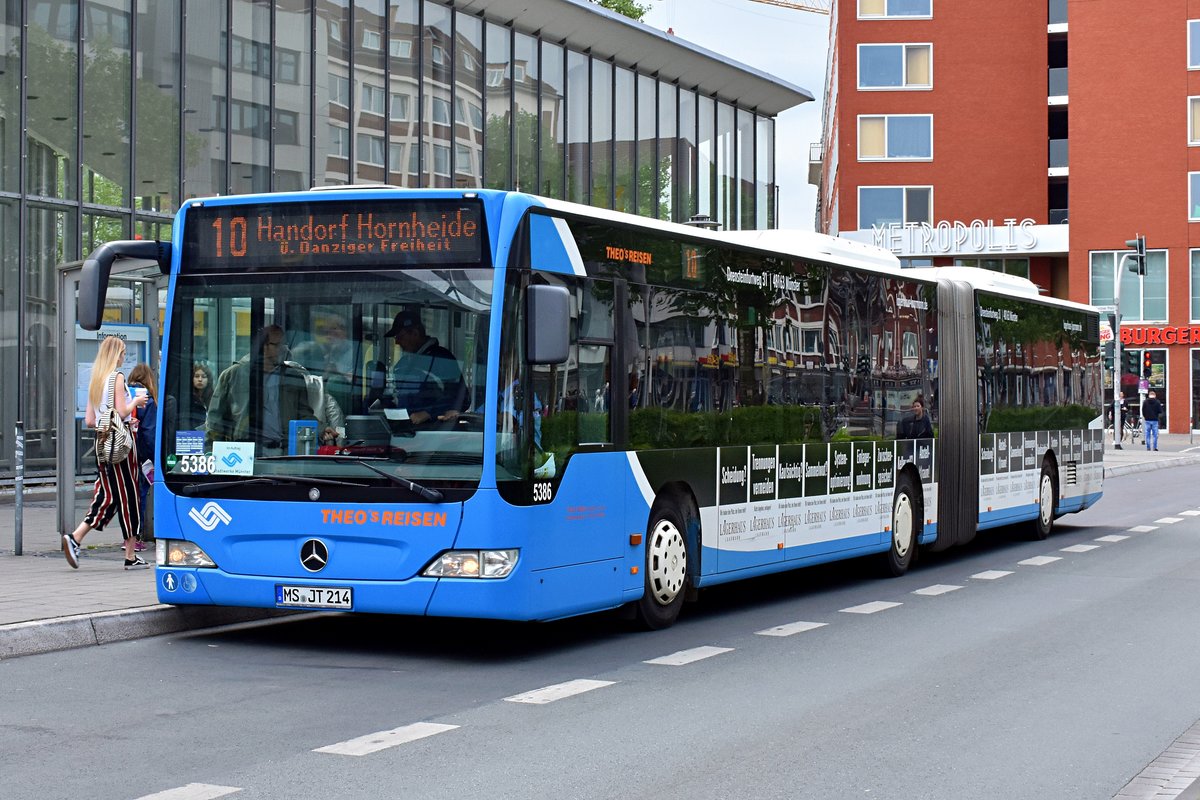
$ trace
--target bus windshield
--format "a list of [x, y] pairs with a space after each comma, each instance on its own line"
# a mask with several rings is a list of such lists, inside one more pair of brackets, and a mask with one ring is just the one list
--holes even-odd
[[493, 275], [491, 268], [383, 268], [369, 272], [308, 270], [301, 273], [180, 274], [175, 283], [170, 338], [163, 376], [164, 419], [161, 456], [167, 482], [176, 493], [242, 497], [285, 497], [317, 487], [323, 498], [381, 499], [408, 488], [414, 501], [453, 497], [478, 485], [483, 465], [483, 431], [472, 411], [482, 407]]

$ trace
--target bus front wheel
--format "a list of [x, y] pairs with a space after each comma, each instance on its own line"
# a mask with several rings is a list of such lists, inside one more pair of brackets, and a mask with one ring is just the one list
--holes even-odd
[[644, 594], [635, 606], [636, 616], [644, 627], [653, 630], [669, 627], [677, 618], [685, 598], [688, 567], [688, 555], [685, 517], [674, 500], [655, 502], [645, 543]]
[[919, 494], [915, 488], [910, 476], [901, 474], [894, 496], [891, 518], [891, 543], [885, 558], [885, 565], [888, 573], [897, 577], [904, 575], [914, 562], [918, 545], [918, 536], [922, 526], [923, 513]]

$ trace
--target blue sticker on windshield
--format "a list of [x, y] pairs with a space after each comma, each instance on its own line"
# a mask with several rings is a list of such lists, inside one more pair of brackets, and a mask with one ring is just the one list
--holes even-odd
[[176, 455], [204, 454], [205, 433], [202, 431], [186, 430], [176, 432], [175, 451]]

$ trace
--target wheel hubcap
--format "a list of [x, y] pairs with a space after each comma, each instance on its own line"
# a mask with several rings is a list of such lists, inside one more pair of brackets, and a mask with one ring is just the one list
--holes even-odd
[[896, 499], [893, 514], [893, 547], [897, 556], [902, 558], [907, 555], [912, 545], [913, 517], [913, 509], [911, 499], [907, 494], [899, 494]]
[[1041, 479], [1039, 504], [1040, 510], [1041, 521], [1044, 526], [1051, 522], [1053, 506], [1053, 484], [1049, 474], [1043, 474]]
[[682, 588], [686, 577], [687, 554], [683, 537], [677, 527], [668, 520], [659, 520], [651, 532], [648, 544], [647, 567], [650, 591], [657, 603], [668, 606], [676, 597]]

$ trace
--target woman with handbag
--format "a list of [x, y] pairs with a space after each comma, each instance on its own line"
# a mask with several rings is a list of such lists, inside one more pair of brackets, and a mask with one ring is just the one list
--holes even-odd
[[136, 538], [134, 550], [140, 552], [145, 549], [145, 543], [149, 538], [151, 517], [147, 503], [153, 475], [153, 460], [157, 418], [157, 389], [153, 373], [147, 363], [139, 363], [131, 370], [128, 380], [128, 384], [133, 394], [148, 394], [149, 399], [144, 407], [137, 409], [134, 416], [137, 422], [135, 441], [140, 468], [138, 476], [139, 494], [139, 506], [141, 518], [141, 530]]
[[125, 570], [150, 567], [134, 550], [135, 538], [140, 530], [140, 509], [138, 497], [138, 465], [136, 445], [127, 426], [129, 417], [147, 404], [149, 394], [140, 394], [135, 398], [129, 398], [124, 375], [118, 369], [125, 359], [125, 343], [119, 337], [111, 336], [102, 341], [95, 361], [89, 385], [86, 424], [97, 429], [96, 446], [98, 472], [91, 505], [83, 520], [73, 533], [63, 535], [62, 547], [65, 558], [72, 568], [77, 568], [82, 539], [92, 530], [101, 530], [116, 516], [122, 529], [125, 555]]

